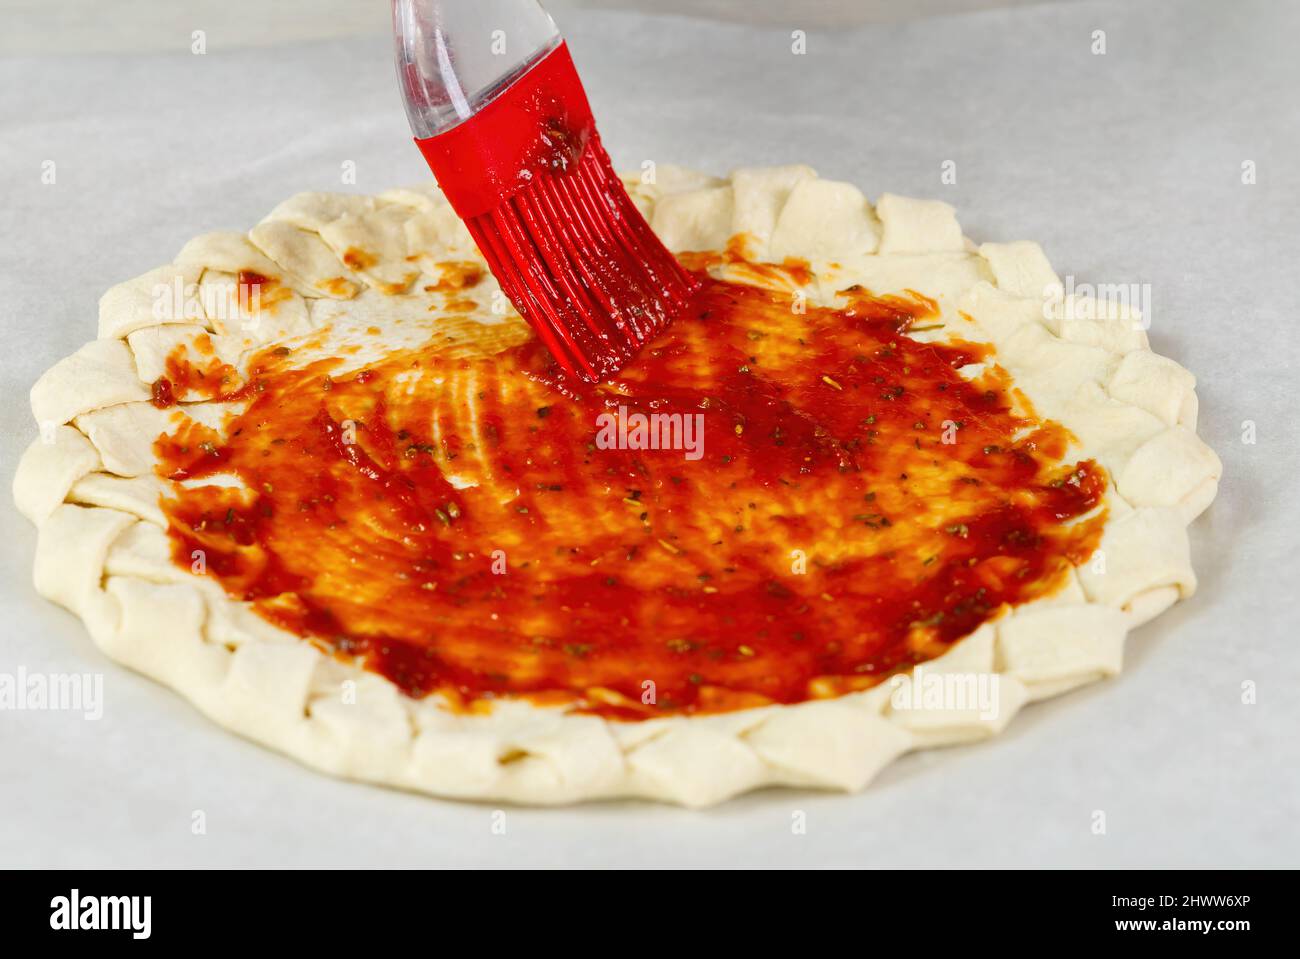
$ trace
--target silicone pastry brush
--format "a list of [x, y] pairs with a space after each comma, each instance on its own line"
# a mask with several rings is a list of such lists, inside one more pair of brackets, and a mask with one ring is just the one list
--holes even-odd
[[588, 101], [568, 50], [550, 16], [533, 0], [392, 0], [399, 80], [414, 137], [447, 198], [467, 227], [507, 296], [568, 374], [592, 383], [611, 377], [651, 338], [673, 320], [698, 285], [651, 231], [615, 173], [595, 127]]

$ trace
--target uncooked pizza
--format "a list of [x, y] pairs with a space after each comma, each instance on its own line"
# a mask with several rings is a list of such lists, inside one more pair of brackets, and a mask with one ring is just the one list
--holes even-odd
[[854, 187], [793, 167], [739, 170], [726, 180], [668, 167], [626, 184], [657, 233], [702, 283], [693, 305], [614, 380], [592, 386], [568, 382], [502, 294], [451, 208], [432, 187], [368, 195], [299, 194], [247, 232], [198, 236], [168, 265], [109, 290], [100, 302], [98, 338], [45, 373], [31, 393], [40, 432], [17, 471], [16, 502], [40, 529], [34, 576], [40, 593], [78, 614], [104, 653], [178, 691], [221, 725], [333, 774], [452, 797], [544, 803], [637, 796], [701, 807], [767, 784], [855, 790], [908, 750], [993, 736], [1024, 705], [1119, 672], [1126, 635], [1195, 589], [1186, 527], [1214, 498], [1221, 464], [1196, 434], [1194, 376], [1149, 349], [1144, 320], [1132, 304], [1068, 293], [1034, 242], [972, 244], [945, 203], [886, 195], [873, 205]]

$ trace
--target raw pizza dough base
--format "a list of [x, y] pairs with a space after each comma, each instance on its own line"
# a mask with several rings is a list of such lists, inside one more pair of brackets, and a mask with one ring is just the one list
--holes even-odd
[[[1095, 458], [1113, 478], [1105, 501], [1110, 514], [1098, 553], [1050, 597], [1005, 611], [920, 668], [929, 676], [996, 677], [999, 709], [895, 709], [892, 684], [830, 700], [626, 724], [506, 699], [481, 716], [449, 712], [435, 696], [413, 701], [380, 675], [340, 662], [262, 619], [213, 581], [174, 564], [159, 499], [169, 484], [153, 475], [152, 441], [181, 414], [218, 427], [222, 404], [182, 401], [179, 413], [150, 405], [150, 388], [170, 351], [207, 334], [217, 356], [235, 366], [253, 350], [330, 327], [329, 342], [362, 346], [349, 363], [362, 364], [378, 349], [426, 341], [449, 294], [432, 291], [445, 261], [481, 260], [468, 234], [435, 187], [393, 190], [376, 197], [303, 193], [281, 204], [248, 233], [206, 234], [185, 245], [174, 262], [113, 288], [101, 298], [98, 338], [51, 368], [32, 389], [31, 404], [42, 433], [20, 462], [14, 485], [16, 504], [39, 528], [34, 580], [39, 593], [82, 617], [94, 641], [108, 656], [177, 690], [217, 723], [328, 773], [454, 798], [554, 804], [601, 798], [644, 797], [700, 808], [767, 784], [859, 790], [894, 758], [913, 749], [979, 740], [997, 734], [1022, 706], [1120, 672], [1126, 634], [1196, 589], [1185, 528], [1214, 498], [1222, 466], [1197, 435], [1195, 378], [1176, 362], [1152, 353], [1135, 311], [1063, 296], [1063, 287], [1037, 243], [975, 244], [964, 237], [949, 204], [886, 194], [873, 206], [853, 185], [819, 179], [807, 166], [741, 169], [725, 180], [661, 164], [653, 185], [628, 177], [632, 197], [672, 251], [720, 249], [741, 233], [747, 255], [758, 260], [808, 259], [814, 275], [803, 291], [813, 303], [832, 304], [837, 291], [857, 283], [880, 295], [915, 289], [939, 302], [943, 329], [914, 336], [986, 341], [1042, 417], [1062, 422], [1079, 440], [1069, 456]], [[522, 319], [490, 311], [495, 285], [489, 276], [475, 291], [484, 343], [515, 338]], [[241, 270], [278, 279], [281, 289], [274, 305], [253, 315], [232, 298]], [[163, 286], [178, 292], [165, 316], [154, 308]]]

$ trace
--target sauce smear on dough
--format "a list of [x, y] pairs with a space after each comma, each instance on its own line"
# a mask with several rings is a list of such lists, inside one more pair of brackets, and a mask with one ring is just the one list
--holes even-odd
[[[188, 568], [202, 549], [208, 574], [270, 621], [389, 678], [412, 697], [439, 692], [457, 708], [484, 709], [494, 697], [515, 696], [627, 720], [829, 697], [875, 685], [894, 671], [931, 659], [1003, 609], [1055, 591], [1100, 540], [1105, 473], [1091, 461], [1063, 463], [1069, 437], [1059, 425], [1037, 421], [995, 366], [969, 381], [957, 369], [992, 358], [987, 346], [925, 343], [906, 335], [937, 316], [936, 304], [919, 295], [879, 296], [851, 289], [841, 309], [805, 305], [791, 293], [715, 279], [694, 259], [703, 287], [692, 306], [611, 384], [580, 389], [561, 383], [545, 349], [531, 337], [493, 357], [446, 353], [439, 338], [347, 372], [342, 358], [300, 362], [283, 346], [258, 353], [243, 384], [224, 397], [242, 400], [220, 432], [191, 422], [156, 441], [161, 475], [190, 482], [164, 501], [176, 560]], [[792, 289], [808, 275], [798, 263], [777, 267], [733, 262], [732, 269]], [[179, 358], [174, 357], [154, 402], [167, 406], [198, 380]], [[235, 474], [244, 489], [200, 481]], [[653, 442], [637, 414], [664, 428]]]

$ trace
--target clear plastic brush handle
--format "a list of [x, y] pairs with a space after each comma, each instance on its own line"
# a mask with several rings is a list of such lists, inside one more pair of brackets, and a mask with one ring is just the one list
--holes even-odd
[[416, 139], [425, 139], [447, 131], [473, 116], [563, 41], [557, 27], [536, 0], [392, 0], [398, 75], [408, 119]]

